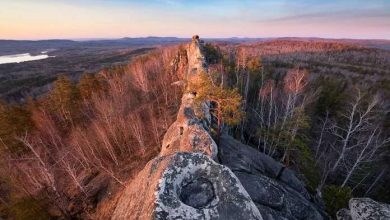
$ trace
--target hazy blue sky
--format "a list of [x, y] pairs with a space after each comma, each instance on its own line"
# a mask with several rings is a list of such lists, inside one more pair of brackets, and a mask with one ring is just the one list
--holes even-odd
[[390, 0], [329, 0], [325, 1], [305, 0], [201, 0], [194, 1], [186, 0], [57, 0], [0, 0], [0, 39], [36, 39], [59, 38], [109, 38], [147, 36], [168, 36], [189, 37], [195, 33], [205, 37], [281, 37], [286, 36], [309, 37], [355, 38], [381, 38], [390, 39]]

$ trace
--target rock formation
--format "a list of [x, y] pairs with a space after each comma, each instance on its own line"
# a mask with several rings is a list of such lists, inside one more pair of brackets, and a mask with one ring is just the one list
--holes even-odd
[[[217, 156], [217, 146], [214, 141], [210, 135], [206, 130], [204, 126], [203, 120], [198, 119], [195, 115], [194, 106], [194, 102], [195, 94], [187, 93], [183, 95], [181, 106], [178, 113], [177, 120], [170, 126], [165, 135], [163, 141], [162, 145], [162, 149], [160, 155], [168, 155], [177, 152], [198, 152], [203, 153], [207, 155], [213, 159]], [[208, 111], [207, 105], [203, 110]]]
[[[323, 211], [313, 203], [303, 183], [296, 177], [294, 173], [269, 157], [235, 140], [227, 135], [223, 136], [219, 147], [220, 151], [208, 131], [211, 119], [207, 102], [201, 108], [204, 118], [200, 119], [195, 112], [194, 100], [196, 95], [196, 91], [192, 91], [183, 95], [181, 106], [176, 120], [170, 127], [164, 137], [161, 151], [159, 155], [148, 163], [145, 167], [132, 181], [128, 183], [116, 206], [112, 219], [242, 219], [322, 219], [327, 218]], [[202, 50], [202, 44], [198, 36], [194, 36], [191, 43], [186, 48], [186, 54], [181, 54], [176, 57], [186, 59], [173, 61], [175, 65], [187, 61], [187, 72], [183, 78], [187, 81], [195, 82], [200, 72], [207, 72], [205, 60]], [[217, 153], [221, 160], [219, 165], [216, 161]]]
[[382, 203], [377, 202], [369, 198], [354, 198], [349, 201], [349, 209], [342, 209], [337, 212], [337, 220], [366, 220], [370, 219], [375, 220], [381, 220], [390, 219], [390, 205]]
[[215, 162], [207, 156], [201, 153], [190, 153], [179, 152], [164, 156], [160, 156], [150, 161], [147, 165], [135, 179], [127, 188], [121, 198], [113, 215], [112, 219], [224, 219], [261, 219], [261, 215], [247, 193], [241, 185], [239, 181], [229, 169]]
[[206, 63], [204, 55], [202, 51], [201, 40], [200, 42], [199, 36], [195, 35], [192, 39], [192, 40], [191, 44], [189, 44], [187, 52], [188, 56], [188, 73], [185, 79], [185, 80], [189, 81], [193, 81], [198, 79], [199, 73], [203, 72], [207, 72], [206, 67]]
[[243, 144], [227, 135], [222, 135], [220, 142], [220, 154], [221, 164], [229, 167], [238, 178], [251, 197], [264, 219], [320, 219], [327, 218], [327, 214], [312, 201], [313, 200], [307, 191], [304, 184], [297, 178], [293, 171], [285, 167], [280, 163], [268, 156], [260, 152], [249, 146]]

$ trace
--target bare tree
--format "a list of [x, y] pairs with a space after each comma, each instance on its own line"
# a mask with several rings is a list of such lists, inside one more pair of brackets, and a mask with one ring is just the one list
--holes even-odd
[[321, 127], [320, 132], [316, 145], [314, 149], [315, 149], [315, 156], [316, 162], [319, 161], [320, 154], [321, 150], [321, 146], [323, 145], [323, 139], [325, 135], [327, 128], [329, 125], [329, 111], [327, 111], [325, 117], [325, 119], [320, 119], [321, 123]]
[[358, 151], [358, 153], [351, 164], [351, 165], [348, 169], [347, 174], [341, 186], [345, 186], [348, 182], [354, 173], [359, 169], [362, 164], [367, 163], [373, 163], [380, 160], [380, 159], [377, 154], [380, 150], [383, 147], [390, 142], [390, 138], [388, 138], [382, 139], [382, 134], [379, 130], [377, 126], [376, 128], [371, 131], [368, 137], [360, 138], [358, 142], [362, 142], [355, 145], [362, 145], [362, 146]]
[[358, 88], [354, 88], [354, 94], [345, 109], [340, 112], [340, 116], [337, 120], [329, 118], [329, 114], [326, 114], [325, 119], [323, 119], [320, 127], [320, 131], [314, 149], [316, 153], [316, 158], [321, 165], [322, 169], [322, 179], [319, 188], [321, 189], [329, 177], [342, 173], [343, 179], [340, 186], [352, 185], [356, 188], [362, 184], [372, 174], [365, 172], [363, 176], [358, 178], [357, 182], [351, 181], [356, 174], [361, 173], [365, 167], [381, 160], [381, 154], [385, 146], [389, 144], [390, 138], [381, 130], [382, 122], [382, 116], [385, 111], [384, 104], [378, 95], [370, 96], [368, 95], [364, 96]]
[[[289, 154], [291, 149], [289, 147], [296, 137], [298, 130], [302, 128], [302, 121], [305, 116], [304, 112], [307, 105], [313, 101], [316, 95], [315, 91], [312, 95], [303, 94], [307, 84], [308, 72], [303, 69], [296, 68], [289, 71], [284, 78], [283, 86], [276, 86], [276, 84], [273, 80], [269, 80], [261, 84], [257, 101], [258, 103], [255, 109], [252, 109], [255, 113], [260, 128], [259, 141], [258, 147], [262, 144], [264, 153], [273, 156], [278, 150], [282, 150], [283, 152], [282, 160], [288, 160]], [[286, 141], [285, 135], [289, 136], [288, 141]]]
[[372, 129], [373, 125], [372, 119], [375, 119], [375, 109], [379, 104], [379, 97], [375, 96], [368, 104], [365, 108], [363, 107], [364, 103], [363, 97], [361, 93], [360, 89], [356, 88], [356, 96], [353, 101], [349, 103], [349, 107], [346, 112], [341, 114], [342, 117], [346, 119], [346, 123], [343, 127], [343, 125], [334, 124], [332, 127], [332, 134], [338, 138], [339, 146], [337, 146], [337, 150], [338, 154], [337, 158], [332, 167], [332, 172], [336, 171], [339, 166], [341, 161], [345, 158], [347, 153], [357, 147], [362, 143], [355, 141], [360, 139], [359, 136], [368, 129]]
[[145, 143], [143, 133], [142, 123], [142, 119], [139, 114], [133, 114], [135, 115], [130, 115], [129, 120], [130, 126], [132, 130], [132, 132], [134, 136], [138, 142], [142, 150], [145, 151]]

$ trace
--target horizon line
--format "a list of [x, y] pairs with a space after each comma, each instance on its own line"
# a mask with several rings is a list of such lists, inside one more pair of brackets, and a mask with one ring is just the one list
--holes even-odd
[[[127, 39], [146, 38], [168, 38], [187, 39], [191, 39], [191, 37], [171, 36], [157, 36], [151, 35], [149, 36], [132, 36], [134, 37], [127, 36], [114, 38], [110, 37], [96, 37], [74, 38], [51, 38], [23, 39], [19, 38], [7, 39], [0, 39], [0, 41], [44, 41], [57, 40], [80, 41], [93, 41], [114, 40]], [[315, 36], [307, 37], [288, 36], [266, 37], [254, 37], [240, 36], [218, 37], [212, 37], [208, 36], [204, 37], [199, 36], [203, 39], [254, 39], [252, 40], [261, 39], [278, 39], [285, 38], [308, 39], [314, 39], [337, 40], [365, 40], [390, 41], [390, 38], [351, 38], [345, 37], [347, 38], [339, 37], [319, 37]]]

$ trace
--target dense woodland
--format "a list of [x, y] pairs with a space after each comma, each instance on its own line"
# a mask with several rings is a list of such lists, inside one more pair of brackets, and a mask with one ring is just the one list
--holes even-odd
[[242, 109], [246, 114], [239, 126], [227, 128], [232, 135], [262, 152], [280, 161], [300, 174], [313, 194], [323, 198], [328, 211], [332, 215], [341, 208], [346, 206], [350, 197], [369, 197], [386, 202], [390, 202], [389, 181], [390, 132], [389, 127], [389, 100], [390, 96], [388, 67], [390, 63], [390, 52], [335, 43], [319, 42], [275, 41], [277, 42], [246, 45], [207, 45], [208, 62], [212, 64], [209, 69], [216, 83], [224, 87], [237, 88], [243, 97]]
[[[228, 132], [236, 138], [281, 162], [298, 172], [312, 194], [323, 199], [328, 212], [332, 215], [339, 209], [346, 206], [350, 197], [364, 196], [390, 203], [389, 167], [390, 163], [389, 99], [390, 95], [389, 80], [390, 52], [377, 49], [370, 49], [337, 43], [320, 42], [276, 41], [256, 44], [206, 44], [204, 50], [210, 73], [201, 77], [201, 90], [197, 96], [200, 102], [207, 100], [211, 101], [215, 124], [213, 133], [217, 144], [220, 132]], [[76, 84], [63, 75], [54, 82], [52, 90], [45, 95], [35, 99], [31, 98], [24, 104], [0, 103], [0, 157], [0, 212], [3, 218], [28, 219], [47, 219], [51, 216], [70, 218], [89, 218], [109, 216], [109, 200], [115, 201], [115, 191], [142, 168], [147, 161], [158, 153], [162, 136], [175, 117], [183, 89], [170, 85], [181, 78], [171, 60], [186, 56], [182, 47], [166, 47], [138, 57], [129, 64], [105, 69], [96, 74], [84, 74]]]
[[70, 218], [94, 218], [90, 215], [95, 209], [97, 204], [104, 198], [111, 200], [107, 197], [123, 186], [124, 182], [142, 168], [149, 159], [158, 153], [162, 135], [175, 118], [182, 94], [181, 88], [169, 86], [179, 78], [173, 73], [170, 64], [176, 54], [177, 47], [155, 51], [139, 57], [130, 64], [105, 69], [96, 74], [84, 74], [78, 83], [73, 83], [66, 75], [58, 77], [49, 93], [36, 99], [30, 99], [23, 105], [1, 103], [0, 111], [1, 163], [0, 212], [3, 218], [26, 219], [47, 219], [51, 216]]

